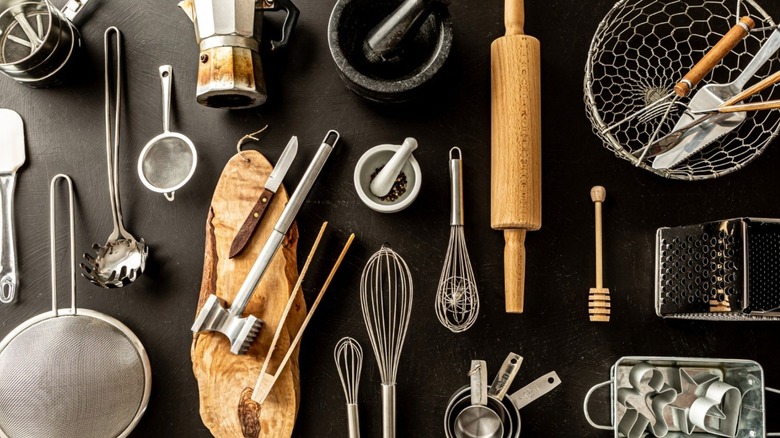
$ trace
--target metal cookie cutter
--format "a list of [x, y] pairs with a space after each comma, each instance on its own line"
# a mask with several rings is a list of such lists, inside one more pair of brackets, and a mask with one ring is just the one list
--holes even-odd
[[[780, 433], [766, 433], [765, 391], [780, 394], [779, 390], [763, 387], [764, 377], [763, 370], [759, 364], [751, 360], [635, 356], [620, 358], [612, 367], [610, 380], [593, 386], [585, 396], [583, 405], [584, 415], [589, 424], [596, 429], [614, 431], [614, 438], [627, 437], [618, 425], [627, 410], [618, 402], [618, 390], [627, 385], [628, 377], [635, 366], [644, 363], [652, 366], [662, 373], [666, 382], [675, 385], [682, 368], [697, 381], [706, 380], [703, 376], [699, 379], [697, 373], [703, 373], [707, 370], [719, 376], [719, 381], [709, 383], [703, 395], [695, 398], [688, 413], [693, 422], [692, 432], [694, 437], [704, 437], [716, 435], [740, 438], [760, 438], [780, 436]], [[590, 399], [598, 389], [610, 386], [611, 404], [611, 421], [606, 425], [597, 423], [592, 419], [589, 409]], [[671, 426], [666, 436], [677, 438], [690, 435], [681, 430], [674, 430]], [[737, 394], [720, 383], [731, 386], [741, 393], [741, 408], [734, 410]], [[729, 418], [730, 414], [738, 416], [735, 434], [727, 435], [733, 426]], [[669, 415], [671, 409], [665, 409], [664, 414]], [[706, 391], [713, 388], [709, 395]], [[667, 424], [673, 423], [667, 418]], [[718, 405], [713, 403], [723, 401]]]
[[618, 429], [621, 433], [630, 438], [639, 438], [643, 436], [645, 431], [649, 425], [655, 436], [665, 436], [670, 429], [663, 414], [665, 407], [674, 401], [678, 392], [667, 384], [662, 373], [654, 367], [646, 363], [639, 363], [632, 368], [629, 375], [630, 388], [626, 387], [618, 389], [617, 394], [618, 402], [627, 408], [626, 412], [618, 425]]

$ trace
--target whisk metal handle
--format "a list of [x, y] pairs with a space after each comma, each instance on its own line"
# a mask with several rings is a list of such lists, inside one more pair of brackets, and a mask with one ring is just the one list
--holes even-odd
[[349, 438], [360, 438], [360, 428], [359, 421], [358, 404], [347, 404], [347, 410], [348, 428]]
[[450, 172], [451, 194], [451, 214], [450, 225], [459, 226], [463, 226], [463, 189], [462, 166], [462, 154], [460, 148], [455, 147], [450, 150]]
[[382, 420], [383, 424], [382, 429], [382, 434], [383, 438], [395, 438], [396, 434], [395, 432], [396, 416], [396, 392], [395, 394], [396, 385], [394, 384], [382, 384]]

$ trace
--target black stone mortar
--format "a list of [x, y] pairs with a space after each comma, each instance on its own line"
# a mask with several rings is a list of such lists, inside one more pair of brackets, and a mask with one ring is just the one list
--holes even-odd
[[370, 31], [401, 4], [402, 0], [338, 0], [332, 12], [328, 28], [328, 40], [331, 53], [341, 76], [348, 88], [357, 94], [367, 99], [379, 102], [402, 102], [410, 99], [435, 77], [443, 66], [450, 52], [452, 44], [453, 33], [451, 17], [446, 6], [439, 4], [433, 5], [430, 14], [412, 36], [408, 35], [395, 60], [376, 63], [370, 63], [363, 53], [362, 46]]

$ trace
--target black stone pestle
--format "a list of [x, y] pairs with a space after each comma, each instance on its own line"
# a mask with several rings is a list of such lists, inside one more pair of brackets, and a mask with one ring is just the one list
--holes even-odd
[[363, 45], [363, 52], [367, 60], [372, 63], [395, 60], [396, 55], [407, 35], [412, 34], [414, 29], [418, 29], [430, 12], [431, 6], [438, 2], [448, 6], [452, 0], [405, 0], [400, 6], [370, 31]]

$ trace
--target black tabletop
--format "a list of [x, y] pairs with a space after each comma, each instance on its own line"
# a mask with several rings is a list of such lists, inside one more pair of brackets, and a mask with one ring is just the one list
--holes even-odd
[[[303, 338], [300, 361], [302, 399], [294, 437], [346, 436], [345, 402], [331, 352], [338, 338], [355, 336], [367, 351], [359, 402], [364, 436], [381, 436], [380, 380], [360, 311], [359, 277], [367, 258], [386, 241], [407, 260], [414, 277], [414, 307], [398, 374], [398, 437], [442, 436], [442, 417], [450, 394], [464, 384], [471, 359], [486, 359], [493, 374], [510, 350], [526, 358], [514, 389], [554, 369], [564, 382], [556, 391], [523, 409], [523, 437], [609, 436], [590, 427], [582, 415], [582, 401], [588, 388], [609, 378], [609, 367], [624, 355], [693, 356], [754, 359], [765, 367], [768, 385], [780, 386], [780, 354], [776, 352], [778, 326], [774, 323], [663, 321], [654, 312], [654, 240], [657, 227], [697, 223], [739, 216], [780, 217], [780, 185], [775, 183], [780, 156], [774, 145], [746, 169], [720, 179], [701, 182], [669, 181], [630, 165], [602, 147], [584, 114], [582, 82], [587, 51], [595, 28], [614, 2], [562, 0], [526, 1], [526, 32], [539, 38], [542, 44], [543, 138], [543, 229], [527, 235], [526, 313], [516, 316], [504, 313], [502, 234], [490, 229], [490, 43], [504, 33], [502, 0], [456, 1], [450, 6], [456, 32], [451, 56], [434, 89], [410, 105], [384, 106], [365, 101], [344, 88], [329, 53], [325, 31], [334, 1], [297, 0], [302, 15], [288, 48], [263, 59], [271, 99], [263, 106], [245, 111], [221, 111], [200, 106], [194, 99], [198, 52], [191, 23], [173, 0], [92, 1], [89, 13], [78, 20], [86, 48], [77, 80], [59, 88], [34, 90], [0, 77], [0, 107], [14, 109], [24, 118], [28, 161], [18, 174], [15, 209], [21, 284], [18, 304], [0, 306], [0, 336], [50, 307], [48, 208], [49, 179], [57, 173], [68, 173], [75, 180], [77, 200], [77, 252], [87, 252], [93, 242], [103, 242], [111, 228], [104, 153], [102, 40], [105, 28], [116, 25], [123, 33], [126, 58], [126, 99], [122, 129], [120, 184], [127, 228], [151, 246], [147, 272], [132, 286], [107, 292], [78, 277], [79, 305], [107, 313], [124, 322], [139, 336], [150, 354], [154, 385], [149, 406], [133, 437], [183, 437], [210, 436], [199, 417], [198, 392], [190, 358], [191, 328], [201, 281], [206, 217], [213, 189], [240, 136], [270, 125], [256, 147], [274, 163], [292, 134], [300, 137], [300, 153], [285, 183], [293, 188], [328, 129], [339, 130], [342, 139], [298, 217], [301, 254], [308, 250], [322, 221], [329, 221], [338, 242], [354, 231], [357, 241]], [[439, 324], [434, 313], [435, 292], [449, 236], [448, 149], [460, 145], [464, 155], [466, 234], [483, 304], [476, 326], [462, 334], [453, 334]], [[399, 144], [409, 135], [421, 144], [415, 153], [425, 176], [420, 196], [409, 209], [391, 216], [373, 212], [361, 203], [351, 182], [355, 164], [366, 149], [385, 142]], [[146, 189], [136, 176], [137, 157], [145, 143], [161, 131], [159, 65], [172, 64], [175, 78], [173, 128], [194, 140], [200, 160], [196, 174], [171, 203]], [[587, 321], [587, 291], [594, 285], [593, 206], [588, 192], [594, 184], [608, 188], [604, 207], [605, 285], [612, 291], [612, 321], [605, 325]], [[339, 250], [333, 244], [305, 287], [309, 303]], [[594, 399], [592, 409], [603, 423], [609, 421], [609, 400], [605, 393]], [[780, 405], [769, 397], [769, 428], [780, 429], [774, 410]], [[765, 1], [769, 14], [780, 14], [779, 5]], [[278, 26], [280, 18], [269, 13], [266, 19]], [[61, 244], [67, 229], [59, 226]]]

